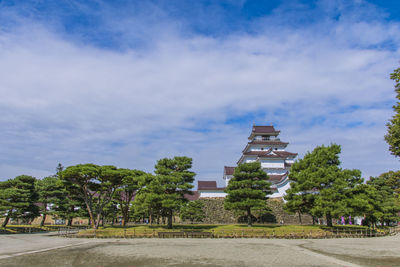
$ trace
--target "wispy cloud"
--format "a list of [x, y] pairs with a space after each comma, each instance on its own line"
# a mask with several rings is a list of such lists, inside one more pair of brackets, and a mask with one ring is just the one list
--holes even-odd
[[[349, 168], [360, 168], [366, 176], [397, 168], [398, 161], [389, 154], [387, 145], [383, 142], [386, 121], [391, 117], [394, 100], [393, 85], [387, 75], [399, 64], [399, 22], [384, 20], [385, 16], [375, 7], [356, 0], [350, 6], [339, 0], [336, 5], [330, 5], [330, 1], [323, 1], [312, 7], [284, 4], [265, 15], [252, 20], [241, 21], [234, 31], [221, 32], [212, 29], [208, 32], [195, 30], [197, 22], [190, 25], [188, 16], [176, 15], [155, 2], [150, 6], [132, 8], [132, 12], [96, 1], [96, 6], [82, 6], [70, 0], [73, 10], [79, 10], [80, 17], [91, 21], [73, 26], [71, 30], [53, 16], [39, 17], [30, 6], [4, 8], [0, 16], [3, 22], [5, 11], [13, 22], [0, 29], [0, 111], [0, 178], [9, 178], [24, 172], [39, 176], [52, 172], [59, 161], [66, 165], [88, 162], [151, 170], [156, 160], [165, 156], [186, 155], [194, 158], [194, 167], [200, 179], [221, 179], [223, 165], [234, 165], [245, 145], [252, 123], [274, 123], [282, 132], [282, 139], [291, 142], [289, 150], [303, 154], [317, 145], [335, 142], [343, 145], [343, 165]], [[222, 20], [223, 10], [216, 6], [208, 17]], [[315, 16], [298, 26], [310, 14]], [[56, 22], [51, 26], [46, 25], [45, 21]], [[86, 16], [93, 9], [94, 15]]]

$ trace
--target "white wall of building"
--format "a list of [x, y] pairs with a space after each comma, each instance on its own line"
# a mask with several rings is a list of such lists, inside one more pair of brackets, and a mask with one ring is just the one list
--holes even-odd
[[276, 192], [269, 196], [271, 198], [284, 197], [282, 196], [286, 195], [286, 189], [287, 191], [290, 187], [290, 183], [288, 180], [287, 182], [282, 185], [284, 186], [279, 187], [279, 186], [277, 187], [278, 191], [279, 192]]
[[288, 170], [286, 169], [269, 169], [264, 171], [269, 175], [281, 175], [285, 174]]
[[200, 192], [200, 196], [198, 197], [203, 198], [220, 197], [226, 197], [227, 195], [228, 194], [222, 191], [208, 191], [206, 192]]
[[255, 162], [257, 159], [257, 157], [246, 157], [244, 160], [244, 162], [248, 163], [253, 162]]
[[261, 165], [261, 166], [263, 169], [266, 168], [279, 168], [283, 169], [285, 168], [285, 164], [284, 160], [278, 160], [266, 159], [262, 159], [261, 161], [260, 159]]
[[294, 159], [286, 159], [286, 163], [292, 164], [296, 161]]

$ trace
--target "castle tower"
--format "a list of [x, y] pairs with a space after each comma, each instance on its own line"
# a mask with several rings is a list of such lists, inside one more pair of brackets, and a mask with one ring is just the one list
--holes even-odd
[[[253, 125], [252, 131], [249, 137], [248, 136], [249, 141], [242, 152], [242, 155], [238, 161], [237, 164], [259, 161], [263, 170], [268, 174], [269, 180], [272, 184], [271, 188], [274, 193], [269, 197], [282, 197], [290, 186], [288, 176], [288, 174], [290, 167], [294, 162], [297, 153], [286, 152], [286, 148], [289, 143], [281, 141], [278, 137], [280, 131], [275, 130], [274, 126], [259, 126]], [[234, 169], [235, 167], [224, 166], [224, 178], [226, 185], [233, 176]]]

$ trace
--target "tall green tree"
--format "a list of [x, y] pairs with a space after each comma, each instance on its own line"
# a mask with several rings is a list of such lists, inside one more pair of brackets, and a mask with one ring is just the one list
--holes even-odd
[[400, 171], [391, 171], [383, 173], [377, 178], [374, 179], [378, 179], [378, 178], [383, 180], [385, 185], [390, 187], [393, 190], [397, 197], [399, 197], [400, 195]]
[[137, 191], [140, 187], [139, 182], [140, 184], [140, 179], [145, 173], [145, 172], [138, 170], [123, 169], [119, 169], [120, 176], [122, 181], [120, 185], [116, 190], [114, 198], [118, 202], [121, 213], [123, 218], [122, 223], [124, 227], [129, 221], [132, 211], [132, 205], [131, 203]]
[[149, 217], [151, 224], [157, 217], [157, 223], [159, 223], [159, 218], [165, 216], [166, 216], [166, 212], [163, 208], [162, 202], [165, 189], [155, 175], [150, 174], [146, 174], [141, 176], [139, 180], [139, 189], [135, 197], [134, 204], [134, 213], [136, 217]]
[[46, 177], [41, 180], [36, 180], [36, 190], [39, 196], [38, 201], [40, 204], [39, 208], [42, 215], [42, 219], [40, 225], [43, 226], [45, 222], [47, 215], [54, 214], [57, 203], [59, 199], [64, 197], [64, 188], [60, 180], [56, 177]]
[[246, 212], [247, 216], [248, 226], [252, 226], [252, 210], [257, 210], [265, 208], [266, 206], [267, 195], [271, 194], [270, 185], [272, 185], [268, 181], [268, 176], [261, 168], [260, 162], [254, 162], [250, 163], [239, 164], [235, 169], [233, 176], [224, 192], [228, 194], [224, 201], [224, 207], [228, 210], [237, 210]]
[[104, 217], [104, 209], [112, 200], [115, 192], [121, 183], [121, 175], [115, 166], [100, 166], [93, 164], [79, 164], [77, 165], [68, 167], [61, 172], [60, 176], [66, 186], [67, 190], [83, 199], [93, 228], [99, 228], [100, 219]]
[[38, 195], [35, 189], [35, 184], [36, 178], [26, 175], [22, 175], [12, 179], [0, 183], [0, 214], [6, 217], [2, 225], [4, 228], [8, 223], [10, 218], [17, 219], [21, 219], [26, 222], [29, 222], [39, 215], [39, 209], [36, 204], [38, 200]]
[[390, 78], [395, 81], [395, 87], [396, 97], [398, 101], [396, 103], [393, 107], [395, 113], [392, 118], [387, 125], [387, 129], [388, 131], [385, 137], [386, 142], [389, 144], [389, 149], [391, 153], [397, 157], [399, 157], [400, 155], [400, 99], [400, 68], [397, 68], [394, 72], [390, 74]]
[[335, 217], [348, 214], [350, 211], [348, 204], [348, 196], [352, 196], [349, 190], [364, 181], [359, 170], [344, 170], [339, 167], [340, 165], [339, 155], [341, 151], [341, 147], [335, 143], [329, 146], [320, 146], [315, 148], [311, 153], [309, 152], [301, 159], [297, 161], [292, 165], [289, 177], [291, 181], [291, 188], [287, 197], [286, 209], [289, 210], [309, 213], [315, 217], [326, 216], [327, 226], [332, 226], [332, 219]]
[[375, 216], [374, 219], [379, 220], [383, 226], [386, 222], [387, 226], [389, 223], [397, 221], [399, 218], [398, 213], [400, 210], [400, 204], [396, 194], [395, 190], [392, 186], [391, 175], [384, 174], [378, 177], [370, 177], [369, 181], [367, 181], [367, 184], [373, 187], [377, 191], [377, 196], [375, 200], [378, 204], [376, 209], [380, 212], [379, 216]]
[[193, 194], [190, 190], [194, 187], [193, 184], [195, 173], [189, 170], [192, 168], [192, 159], [187, 157], [175, 157], [171, 159], [167, 158], [158, 160], [155, 166], [155, 171], [156, 177], [154, 181], [155, 186], [159, 187], [161, 200], [161, 205], [166, 214], [168, 222], [168, 228], [172, 228], [172, 223], [174, 212], [179, 211], [180, 206], [188, 200], [183, 196], [186, 194]]

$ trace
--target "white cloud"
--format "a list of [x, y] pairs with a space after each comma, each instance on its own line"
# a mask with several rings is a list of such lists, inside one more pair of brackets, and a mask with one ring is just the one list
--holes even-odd
[[[281, 25], [272, 31], [273, 25], [261, 23], [283, 15], [275, 12], [272, 17], [260, 20], [258, 34], [235, 33], [223, 38], [214, 38], [193, 34], [189, 37], [180, 35], [175, 22], [170, 22], [159, 37], [160, 28], [145, 33], [155, 39], [148, 48], [128, 48], [118, 51], [83, 45], [31, 21], [10, 32], [0, 32], [0, 130], [0, 177], [10, 178], [30, 170], [32, 175], [42, 176], [53, 171], [59, 161], [66, 165], [89, 162], [152, 170], [155, 161], [162, 157], [178, 155], [188, 155], [194, 158], [194, 168], [200, 179], [221, 179], [223, 166], [235, 164], [245, 145], [253, 121], [242, 121], [234, 125], [225, 121], [254, 113], [263, 114], [257, 117], [257, 123], [277, 123], [284, 140], [292, 143], [287, 150], [303, 154], [317, 145], [335, 142], [343, 145], [343, 162], [345, 167], [361, 169], [367, 176], [397, 168], [398, 162], [389, 153], [383, 139], [385, 123], [391, 116], [391, 106], [394, 101], [393, 85], [387, 75], [398, 65], [399, 53], [398, 24], [381, 20], [368, 22], [342, 16], [339, 21], [326, 21], [297, 29]], [[123, 27], [119, 24], [111, 26], [130, 38], [130, 30], [138, 21], [135, 17]], [[384, 42], [391, 42], [391, 48], [383, 47]]]

